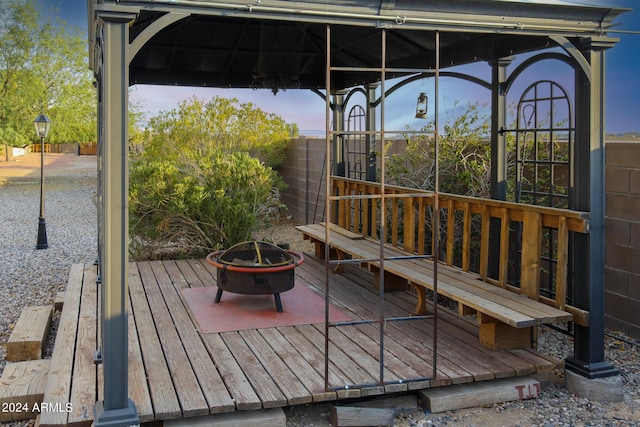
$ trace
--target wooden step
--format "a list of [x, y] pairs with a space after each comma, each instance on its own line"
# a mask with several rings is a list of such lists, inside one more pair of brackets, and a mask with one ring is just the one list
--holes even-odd
[[52, 315], [52, 306], [28, 306], [23, 309], [16, 325], [7, 343], [7, 353], [6, 360], [11, 362], [42, 359], [42, 353], [43, 345], [48, 333]]
[[35, 418], [39, 411], [43, 401], [45, 388], [50, 365], [50, 360], [36, 360], [7, 363], [0, 379], [0, 422], [8, 422]]
[[61, 291], [57, 293], [55, 298], [54, 299], [54, 310], [59, 311], [61, 311], [63, 307], [64, 303], [65, 291]]
[[330, 414], [330, 422], [332, 426], [340, 427], [377, 426], [392, 426], [394, 423], [394, 410], [390, 408], [373, 408], [361, 407], [339, 406], [332, 406]]
[[239, 411], [227, 413], [209, 415], [198, 417], [184, 418], [165, 420], [161, 423], [165, 427], [206, 427], [214, 425], [217, 427], [258, 426], [265, 427], [286, 427], [286, 416], [282, 408], [269, 408], [265, 409], [252, 411]]
[[541, 392], [541, 384], [536, 380], [529, 377], [516, 377], [496, 380], [476, 382], [466, 384], [423, 390], [418, 393], [426, 409], [433, 413], [488, 405], [510, 401], [530, 399], [539, 397]]

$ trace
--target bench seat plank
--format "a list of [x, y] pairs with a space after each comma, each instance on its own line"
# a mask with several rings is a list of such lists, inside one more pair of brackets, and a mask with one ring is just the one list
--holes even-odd
[[[482, 281], [480, 276], [441, 264], [438, 268], [438, 293], [452, 299], [465, 306], [515, 328], [526, 328], [540, 324], [572, 320], [571, 314], [518, 294]], [[380, 242], [368, 238], [354, 239], [347, 233], [341, 232], [339, 226], [331, 225], [330, 248], [347, 254], [356, 259], [373, 259], [379, 257]], [[433, 290], [433, 263], [422, 260], [384, 260], [385, 272], [399, 276], [416, 285]], [[305, 238], [317, 243], [324, 244], [326, 229], [321, 223], [295, 227], [302, 232]], [[413, 255], [399, 249], [385, 245], [385, 256], [390, 257]], [[369, 265], [379, 269], [379, 262], [369, 262]]]
[[[439, 263], [438, 270], [439, 277], [444, 281], [452, 283], [475, 294], [491, 300], [536, 319], [536, 324], [542, 324], [563, 321], [571, 321], [573, 316], [569, 313], [539, 302], [532, 299], [524, 295], [519, 294], [482, 281], [480, 277], [474, 273], [465, 272], [454, 267], [450, 267]], [[410, 260], [409, 263], [416, 268], [421, 270], [426, 269], [427, 274], [432, 275], [433, 270], [433, 266], [432, 262], [426, 262], [419, 260]], [[407, 254], [394, 248], [386, 248], [385, 252], [391, 256], [401, 256]], [[386, 260], [385, 265], [390, 262]]]

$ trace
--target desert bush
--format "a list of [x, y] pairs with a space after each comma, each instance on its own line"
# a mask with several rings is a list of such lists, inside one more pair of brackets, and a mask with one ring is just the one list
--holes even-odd
[[217, 97], [208, 102], [194, 98], [181, 104], [174, 110], [161, 113], [149, 120], [149, 126], [132, 147], [130, 154], [130, 194], [129, 198], [131, 253], [136, 260], [169, 257], [201, 256], [216, 249], [225, 248], [242, 241], [249, 240], [256, 229], [264, 227], [284, 209], [279, 196], [285, 184], [274, 170], [284, 158], [284, 148], [297, 127], [285, 123], [281, 118], [261, 111], [251, 104], [239, 104], [237, 100]]
[[249, 240], [256, 228], [267, 223], [282, 206], [279, 200], [278, 179], [274, 171], [246, 153], [230, 153], [216, 152], [187, 164], [169, 160], [137, 161], [131, 165], [130, 180], [130, 219], [131, 251], [134, 259], [153, 259], [169, 257], [203, 256], [215, 249], [227, 247], [238, 242]]

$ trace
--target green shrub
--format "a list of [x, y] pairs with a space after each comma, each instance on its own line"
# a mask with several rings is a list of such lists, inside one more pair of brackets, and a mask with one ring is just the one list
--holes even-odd
[[250, 239], [257, 226], [263, 226], [282, 206], [279, 200], [279, 179], [273, 170], [265, 166], [257, 159], [244, 152], [224, 153], [218, 149], [205, 156], [185, 156], [181, 158], [165, 159], [142, 157], [132, 162], [130, 170], [130, 228], [132, 256], [136, 259], [154, 259], [168, 257], [202, 256], [211, 251]]

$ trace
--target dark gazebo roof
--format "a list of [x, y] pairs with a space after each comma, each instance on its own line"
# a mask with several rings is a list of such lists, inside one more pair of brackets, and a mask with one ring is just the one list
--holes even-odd
[[[138, 16], [129, 29], [132, 41], [161, 17], [173, 12], [175, 22], [152, 37], [134, 55], [130, 69], [130, 83], [246, 88], [254, 86], [267, 79], [288, 80], [293, 87], [316, 89], [325, 87], [325, 72], [326, 24], [332, 24], [331, 44], [333, 65], [355, 68], [350, 72], [342, 72], [332, 87], [348, 87], [377, 80], [380, 74], [357, 71], [356, 67], [380, 67], [381, 51], [377, 29], [388, 27], [387, 68], [434, 68], [434, 30], [441, 30], [440, 68], [480, 61], [486, 61], [552, 46], [549, 36], [581, 37], [604, 35], [624, 9], [601, 6], [587, 6], [561, 1], [463, 0], [339, 0], [335, 1], [255, 0], [250, 1], [170, 0], [138, 1], [120, 0], [119, 5], [134, 6]], [[405, 73], [396, 69], [387, 76], [394, 77]]]

